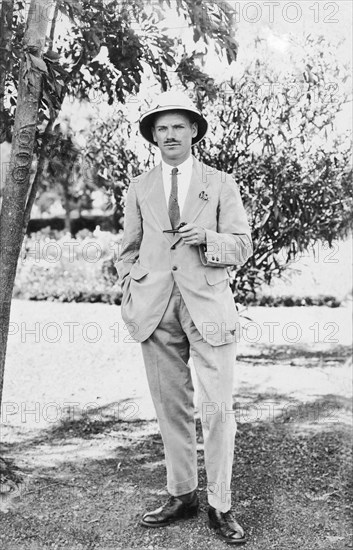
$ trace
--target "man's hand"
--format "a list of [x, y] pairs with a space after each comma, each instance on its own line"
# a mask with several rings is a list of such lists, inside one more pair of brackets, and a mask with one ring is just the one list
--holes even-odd
[[198, 246], [196, 245], [206, 244], [206, 233], [205, 229], [192, 223], [189, 223], [179, 229], [179, 233], [182, 237], [185, 244]]

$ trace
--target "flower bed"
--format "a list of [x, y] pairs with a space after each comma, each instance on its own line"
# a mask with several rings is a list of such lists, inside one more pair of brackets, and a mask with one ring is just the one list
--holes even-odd
[[44, 229], [25, 238], [21, 254], [19, 259], [13, 297], [31, 300], [46, 300], [66, 302], [102, 302], [114, 304], [120, 304], [121, 298], [121, 291], [114, 265], [121, 240], [121, 235], [115, 235], [109, 232], [102, 232], [98, 229], [92, 233], [87, 230], [80, 231], [74, 239], [69, 235], [61, 232]]

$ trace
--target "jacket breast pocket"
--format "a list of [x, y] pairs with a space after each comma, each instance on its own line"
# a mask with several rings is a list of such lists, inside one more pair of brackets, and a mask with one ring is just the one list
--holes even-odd
[[149, 273], [149, 270], [144, 267], [137, 262], [135, 263], [134, 263], [129, 273], [130, 276], [132, 280], [138, 281], [142, 279], [144, 277]]

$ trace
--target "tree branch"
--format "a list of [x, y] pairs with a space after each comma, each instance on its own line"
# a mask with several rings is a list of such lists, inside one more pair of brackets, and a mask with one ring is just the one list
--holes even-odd
[[[55, 119], [51, 118], [46, 127], [44, 132], [35, 176], [32, 183], [30, 191], [28, 196], [24, 213], [22, 235], [22, 239], [24, 238], [30, 218], [33, 206], [41, 180], [45, 166], [45, 162], [47, 154], [48, 146], [52, 137], [52, 131]], [[51, 22], [48, 49], [52, 51], [54, 41], [55, 29], [59, 10], [58, 3], [56, 2], [52, 21]]]
[[59, 11], [58, 3], [56, 2], [52, 21], [51, 23], [51, 27], [50, 31], [48, 48], [50, 50], [54, 49], [53, 48], [54, 40], [55, 30], [57, 19]]
[[28, 196], [24, 214], [23, 222], [22, 239], [24, 238], [30, 218], [31, 212], [37, 193], [38, 189], [43, 173], [45, 166], [45, 161], [47, 157], [48, 146], [50, 143], [52, 136], [52, 130], [54, 122], [53, 120], [50, 120], [47, 125], [44, 132], [42, 143], [35, 176], [32, 183], [30, 191]]
[[12, 43], [12, 25], [14, 5], [14, 0], [2, 0], [1, 4], [0, 21], [0, 143], [4, 142], [6, 138], [6, 131], [4, 102], [5, 92], [6, 77], [8, 73], [9, 61]]

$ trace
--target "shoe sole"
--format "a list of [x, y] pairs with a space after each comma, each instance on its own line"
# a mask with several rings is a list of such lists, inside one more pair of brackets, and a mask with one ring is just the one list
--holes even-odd
[[211, 521], [209, 521], [208, 526], [215, 531], [215, 535], [221, 540], [231, 545], [239, 545], [244, 544], [247, 542], [247, 538], [245, 536], [241, 538], [237, 539], [232, 539], [230, 540], [225, 537], [221, 534], [218, 532], [217, 527], [213, 525]]
[[140, 523], [143, 527], [152, 528], [164, 527], [181, 521], [186, 521], [193, 518], [197, 517], [199, 513], [199, 509], [194, 510], [196, 511], [191, 511], [188, 516], [178, 518], [163, 522], [157, 523], [152, 523], [146, 522], [142, 519]]

